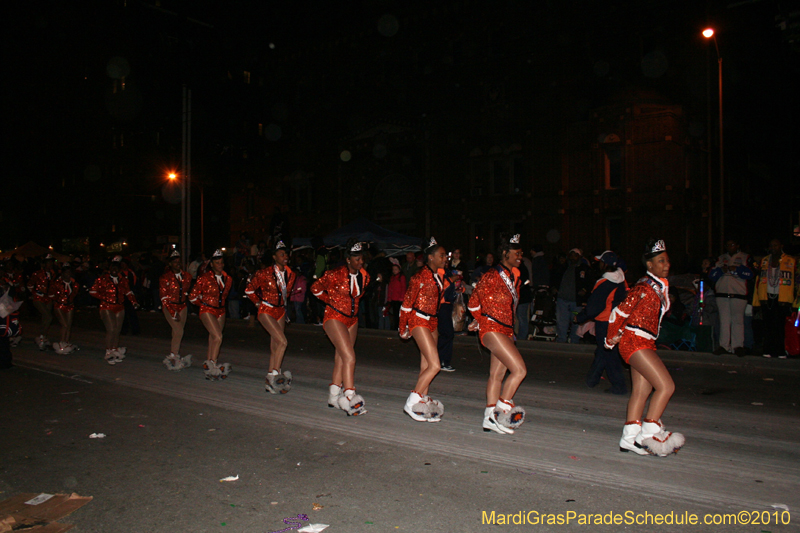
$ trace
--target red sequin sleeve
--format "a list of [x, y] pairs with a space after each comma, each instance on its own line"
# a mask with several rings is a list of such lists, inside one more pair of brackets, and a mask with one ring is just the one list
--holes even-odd
[[326, 304], [330, 304], [330, 296], [328, 293], [328, 287], [333, 278], [333, 270], [329, 270], [320, 278], [312, 284], [311, 289], [312, 294]]
[[120, 283], [123, 287], [122, 286], [122, 291], [125, 297], [134, 305], [138, 305], [137, 301], [133, 292], [130, 287], [129, 280], [125, 277], [120, 278]]
[[605, 344], [607, 349], [611, 349], [613, 346], [608, 344], [608, 340], [617, 336], [624, 328], [628, 320], [638, 304], [646, 296], [644, 286], [636, 284], [628, 293], [624, 301], [611, 311], [609, 316], [608, 329]]
[[409, 283], [400, 309], [399, 320], [399, 332], [403, 333], [408, 325], [409, 319], [413, 311], [413, 307], [416, 301], [420, 291], [422, 283], [420, 271], [412, 277]]
[[202, 304], [202, 299], [205, 288], [209, 282], [209, 278], [207, 274], [202, 274], [198, 279], [191, 291], [189, 295], [189, 299], [191, 303], [198, 306]]
[[260, 291], [262, 287], [264, 269], [263, 269], [256, 272], [249, 281], [245, 290], [245, 295], [256, 305], [257, 309], [261, 303]]

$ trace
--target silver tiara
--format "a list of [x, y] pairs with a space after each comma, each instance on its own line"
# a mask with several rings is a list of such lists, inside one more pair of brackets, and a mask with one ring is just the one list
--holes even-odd
[[509, 243], [512, 244], [519, 244], [520, 238], [520, 234], [514, 234], [510, 239]]
[[179, 258], [182, 256], [178, 250], [173, 250], [169, 257], [171, 258], [169, 259]]
[[362, 244], [361, 242], [357, 242], [351, 247], [350, 252], [360, 252], [362, 249]]
[[122, 260], [122, 256], [118, 255], [116, 256], [114, 256], [112, 260], [112, 263], [120, 263]]
[[662, 240], [658, 240], [653, 246], [651, 250], [651, 253], [663, 252], [667, 250], [666, 249], [665, 242]]
[[217, 249], [213, 252], [212, 256], [212, 259], [222, 258], [223, 256], [221, 249]]
[[275, 247], [275, 250], [285, 249], [286, 247], [286, 246], [283, 241], [278, 241], [278, 242]]
[[433, 246], [438, 244], [434, 237], [432, 235], [428, 244], [427, 248], [429, 248]]

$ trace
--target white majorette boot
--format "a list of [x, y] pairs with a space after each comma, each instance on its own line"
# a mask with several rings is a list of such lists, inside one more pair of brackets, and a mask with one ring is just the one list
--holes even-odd
[[342, 386], [334, 384], [329, 384], [329, 389], [328, 408], [340, 408], [339, 403], [339, 399], [342, 394]]
[[353, 388], [344, 390], [342, 396], [339, 397], [338, 402], [339, 407], [346, 412], [348, 416], [359, 416], [367, 413], [364, 398], [357, 394]]
[[425, 422], [430, 416], [429, 406], [423, 397], [416, 392], [412, 391], [406, 401], [403, 409], [406, 414], [416, 421]]
[[232, 369], [232, 366], [228, 363], [223, 363], [222, 365], [218, 364], [217, 367], [220, 372], [220, 379], [226, 379], [230, 373]]
[[507, 429], [514, 430], [519, 428], [524, 423], [525, 415], [524, 409], [515, 405], [513, 400], [505, 400], [500, 398], [497, 403], [494, 413], [495, 421]]
[[265, 380], [265, 390], [272, 394], [279, 394], [280, 390], [276, 383], [276, 381], [279, 375], [279, 370], [273, 370], [267, 374]]
[[619, 443], [620, 452], [626, 452], [630, 451], [640, 455], [649, 455], [649, 452], [636, 442], [636, 438], [641, 432], [641, 423], [639, 420], [627, 421], [623, 428], [623, 433]]
[[61, 349], [63, 354], [66, 355], [71, 353], [77, 350], [79, 348], [75, 345], [70, 343], [61, 342]]
[[490, 405], [485, 408], [483, 424], [482, 426], [485, 432], [493, 431], [500, 434], [514, 434], [513, 430], [505, 427], [498, 423], [495, 418], [494, 413], [496, 405]]
[[685, 443], [685, 438], [683, 434], [670, 432], [667, 432], [660, 420], [643, 419], [641, 432], [636, 438], [636, 442], [648, 451], [650, 454], [665, 457], [680, 450]]
[[64, 354], [64, 350], [62, 347], [62, 343], [58, 342], [53, 342], [55, 343], [52, 343], [53, 350], [58, 354], [62, 355]]
[[279, 369], [278, 373], [273, 384], [278, 388], [278, 392], [282, 394], [286, 394], [291, 388], [292, 379], [292, 375], [290, 371], [285, 371], [281, 374]]
[[115, 349], [121, 356], [123, 359], [126, 355], [126, 347], [119, 347]]
[[118, 352], [114, 349], [107, 349], [104, 358], [109, 365], [114, 365], [122, 361], [122, 358]]
[[204, 369], [205, 379], [212, 381], [220, 380], [221, 376], [221, 370], [217, 366], [216, 362], [209, 359], [204, 362], [203, 367]]
[[173, 353], [169, 353], [171, 354], [164, 358], [162, 362], [168, 370], [175, 371], [180, 370], [180, 360], [179, 356]]
[[444, 407], [442, 403], [438, 400], [433, 399], [429, 396], [425, 396], [423, 399], [428, 404], [429, 418], [427, 418], [427, 422], [439, 422], [444, 413]]
[[44, 351], [47, 347], [51, 345], [50, 342], [46, 336], [42, 335], [40, 335], [35, 341], [37, 346], [39, 350]]

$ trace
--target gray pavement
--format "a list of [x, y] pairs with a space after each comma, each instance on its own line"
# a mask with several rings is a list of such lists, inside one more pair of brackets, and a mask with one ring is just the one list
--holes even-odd
[[[169, 374], [160, 363], [169, 342], [162, 315], [142, 315], [142, 336], [125, 338], [130, 356], [113, 368], [102, 361], [102, 329], [94, 313], [81, 313], [74, 340], [84, 348], [70, 357], [36, 350], [29, 339], [14, 351], [17, 368], [0, 373], [5, 452], [0, 463], [0, 498], [20, 492], [76, 492], [96, 499], [62, 522], [77, 524], [76, 531], [278, 531], [288, 527], [282, 519], [305, 512], [313, 523], [329, 524], [327, 531], [474, 531], [511, 529], [541, 531], [797, 531], [800, 477], [797, 417], [798, 362], [662, 352], [679, 388], [664, 418], [669, 428], [686, 433], [687, 445], [677, 456], [654, 458], [618, 453], [617, 445], [627, 400], [581, 384], [591, 359], [591, 346], [566, 347], [534, 342], [519, 343], [530, 373], [515, 400], [529, 411], [526, 424], [511, 438], [480, 431], [487, 360], [472, 337], [456, 340], [455, 373], [438, 375], [431, 392], [445, 403], [447, 413], [440, 424], [417, 424], [402, 413], [402, 404], [414, 382], [420, 358], [413, 343], [402, 343], [388, 332], [362, 331], [358, 343], [357, 387], [368, 403], [369, 414], [355, 419], [325, 405], [333, 352], [320, 327], [290, 325], [286, 368], [295, 372], [295, 385], [289, 394], [275, 397], [263, 391], [268, 334], [239, 322], [228, 324], [221, 359], [235, 366], [230, 379], [216, 383], [204, 381], [199, 364], [205, 341], [201, 324], [192, 316], [185, 344], [195, 356], [195, 368]], [[702, 522], [705, 513], [736, 513], [742, 511], [770, 513], [771, 525], [579, 525], [577, 516], [567, 525], [498, 525], [500, 515], [524, 514], [535, 522], [536, 513], [617, 514], [695, 513]], [[104, 440], [87, 438], [95, 431], [107, 434]], [[773, 521], [791, 516], [791, 523], [776, 526]], [[229, 475], [239, 475], [239, 481], [219, 482]], [[786, 505], [792, 513], [782, 515], [778, 504]], [[483, 524], [495, 511], [495, 525]]]

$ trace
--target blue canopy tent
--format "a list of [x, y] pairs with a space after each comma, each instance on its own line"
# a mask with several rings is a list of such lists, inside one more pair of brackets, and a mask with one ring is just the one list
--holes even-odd
[[419, 251], [421, 239], [386, 229], [363, 217], [357, 219], [326, 235], [323, 239], [327, 246], [344, 246], [350, 238], [354, 238], [361, 242], [373, 243], [379, 248], [385, 251], [389, 256], [401, 254], [407, 251]]

